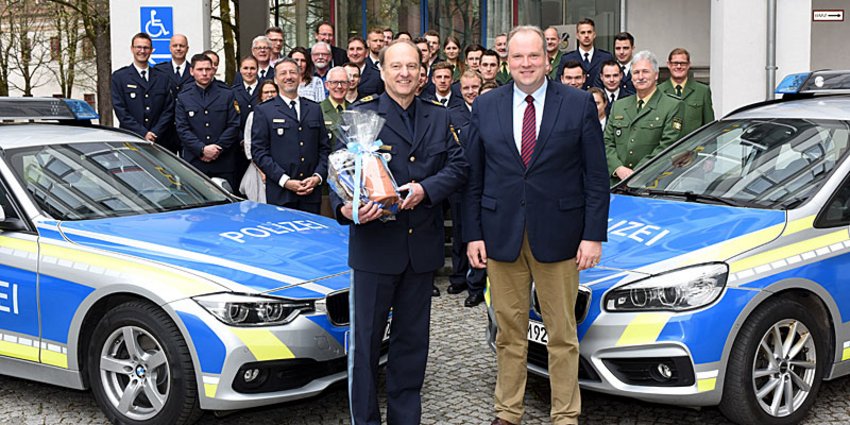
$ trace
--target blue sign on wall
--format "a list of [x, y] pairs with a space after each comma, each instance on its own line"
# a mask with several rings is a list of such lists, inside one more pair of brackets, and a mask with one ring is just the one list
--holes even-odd
[[154, 64], [171, 60], [171, 56], [169, 47], [171, 38], [173, 34], [173, 8], [169, 6], [161, 7], [140, 7], [140, 31], [149, 34], [153, 41], [152, 45], [153, 49], [150, 59], [150, 63]]

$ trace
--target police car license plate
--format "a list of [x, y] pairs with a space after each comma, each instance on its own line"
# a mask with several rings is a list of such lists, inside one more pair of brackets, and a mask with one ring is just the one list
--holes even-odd
[[[390, 332], [392, 320], [392, 315], [388, 319], [383, 335], [382, 340], [384, 342], [388, 340], [390, 336]], [[345, 353], [348, 354], [349, 342], [351, 331], [349, 330], [345, 332], [344, 339], [344, 345]]]
[[545, 345], [548, 343], [548, 335], [544, 324], [536, 321], [529, 320], [527, 340]]

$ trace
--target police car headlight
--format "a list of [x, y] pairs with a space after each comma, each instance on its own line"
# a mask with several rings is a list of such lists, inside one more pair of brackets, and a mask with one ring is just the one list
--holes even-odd
[[695, 309], [711, 304], [720, 296], [726, 284], [729, 268], [725, 263], [712, 263], [683, 268], [653, 276], [628, 284], [612, 290], [605, 296], [605, 309], [613, 312], [654, 310], [659, 311], [683, 311]]
[[314, 309], [312, 301], [295, 300], [225, 293], [201, 296], [193, 298], [197, 303], [223, 323], [236, 326], [262, 326], [286, 324], [292, 321], [300, 314]]

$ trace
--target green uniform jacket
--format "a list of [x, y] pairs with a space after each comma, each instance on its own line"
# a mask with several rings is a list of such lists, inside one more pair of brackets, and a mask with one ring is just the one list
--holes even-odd
[[[329, 133], [329, 138], [331, 149], [335, 151], [337, 135], [334, 132], [339, 124], [340, 118], [340, 113], [331, 103], [330, 98], [325, 98], [320, 104], [325, 126]], [[350, 104], [349, 102], [345, 101], [342, 106], [347, 109]]]
[[[683, 136], [688, 134], [705, 124], [714, 121], [715, 117], [714, 114], [710, 87], [693, 79], [689, 78], [683, 88], [681, 97], [684, 104], [684, 118], [682, 132]], [[658, 86], [658, 90], [674, 95], [676, 94], [675, 86], [671, 80], [668, 80]]]
[[608, 166], [612, 185], [620, 181], [613, 173], [620, 166], [635, 169], [680, 138], [683, 119], [683, 103], [674, 97], [657, 90], [639, 113], [637, 109], [638, 96], [634, 95], [615, 101], [612, 107], [604, 133]]
[[500, 86], [506, 84], [512, 80], [512, 78], [509, 69], [507, 69], [503, 72], [501, 68], [501, 62], [499, 65], [499, 71], [496, 76], [496, 81]]
[[549, 78], [554, 81], [560, 82], [560, 77], [556, 75], [562, 57], [564, 52], [559, 49], [556, 55], [550, 62], [551, 70], [549, 74]]

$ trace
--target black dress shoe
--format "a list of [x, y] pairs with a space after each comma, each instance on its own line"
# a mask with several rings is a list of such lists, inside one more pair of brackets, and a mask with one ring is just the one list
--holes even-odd
[[474, 307], [480, 304], [484, 301], [484, 296], [483, 292], [476, 292], [471, 294], [465, 299], [464, 304], [465, 307]]
[[440, 291], [436, 285], [432, 285], [432, 297], [435, 297], [440, 296]]
[[460, 284], [450, 284], [447, 289], [447, 293], [452, 294], [458, 294], [467, 290], [467, 285], [466, 283], [462, 283]]

